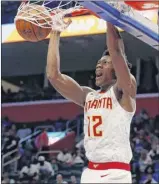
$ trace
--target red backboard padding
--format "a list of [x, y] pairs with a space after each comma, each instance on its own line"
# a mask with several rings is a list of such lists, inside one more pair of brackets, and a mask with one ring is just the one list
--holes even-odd
[[159, 7], [159, 1], [125, 1], [125, 3], [133, 8], [141, 11], [144, 10], [151, 10], [158, 9]]

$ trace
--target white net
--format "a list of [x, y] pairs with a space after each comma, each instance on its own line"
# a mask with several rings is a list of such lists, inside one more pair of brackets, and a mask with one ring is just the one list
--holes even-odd
[[24, 20], [29, 22], [40, 27], [45, 28], [50, 28], [54, 30], [61, 31], [65, 30], [68, 27], [69, 23], [64, 20], [65, 15], [69, 15], [76, 11], [81, 10], [82, 6], [80, 6], [77, 2], [73, 1], [57, 1], [51, 0], [49, 1], [31, 1], [23, 2], [18, 9], [18, 10], [17, 14], [15, 18], [15, 22], [18, 20]]

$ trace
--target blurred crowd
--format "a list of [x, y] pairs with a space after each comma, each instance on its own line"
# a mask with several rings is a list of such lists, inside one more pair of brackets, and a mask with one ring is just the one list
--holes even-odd
[[[87, 162], [83, 145], [83, 139], [77, 142], [73, 150], [63, 149], [58, 154], [50, 156], [49, 154], [41, 154], [37, 156], [37, 153], [42, 150], [49, 150], [48, 146], [47, 130], [43, 129], [39, 134], [26, 141], [20, 141], [33, 132], [36, 125], [31, 128], [25, 125], [18, 128], [18, 124], [12, 123], [9, 119], [5, 118], [2, 121], [2, 156], [8, 152], [16, 148], [20, 151], [9, 156], [11, 157], [5, 158], [8, 160], [12, 158], [17, 156], [16, 154], [20, 155], [17, 168], [19, 170], [15, 173], [13, 173], [14, 164], [9, 166], [5, 167], [2, 177], [2, 183], [35, 183], [55, 183], [59, 184], [66, 183], [71, 184], [80, 182], [80, 177], [83, 170], [87, 166]], [[143, 109], [138, 115], [134, 116], [131, 126], [131, 145], [133, 152], [133, 158], [131, 162], [131, 168], [133, 180], [133, 183], [143, 183], [147, 184], [152, 183], [159, 183], [159, 115], [153, 118], [149, 117], [148, 113]], [[55, 131], [65, 130], [66, 125], [61, 129], [59, 124], [57, 130], [55, 125]], [[41, 140], [42, 142], [40, 145], [36, 142]], [[64, 120], [62, 124], [66, 124]], [[79, 119], [82, 116], [78, 116]], [[58, 120], [57, 122], [62, 122]]]
[[[25, 140], [25, 138], [33, 133], [35, 127], [29, 128], [24, 124], [18, 128], [18, 124], [13, 123], [6, 117], [2, 119], [2, 158], [5, 157], [4, 162], [5, 163], [10, 160], [19, 156], [18, 162], [15, 170], [15, 162], [11, 163], [3, 168], [2, 182], [3, 184], [20, 183], [18, 184], [25, 183], [35, 183], [35, 184], [39, 183], [43, 184], [44, 183], [55, 183], [60, 184], [65, 183], [72, 184], [79, 183], [80, 178], [82, 170], [85, 165], [85, 161], [86, 159], [84, 155], [84, 149], [78, 149], [76, 148], [72, 150], [65, 149], [55, 155], [51, 157], [47, 154], [42, 154], [38, 155], [38, 152], [43, 151], [49, 151], [48, 144], [48, 137], [46, 128], [42, 129], [38, 134]], [[63, 121], [57, 120], [57, 125], [58, 126], [54, 125], [54, 131], [62, 131], [63, 127], [58, 123]], [[6, 157], [6, 154], [17, 149], [17, 151], [12, 153]]]
[[24, 90], [22, 89], [17, 92], [12, 92], [11, 89], [9, 89], [6, 91], [3, 90], [3, 85], [1, 88], [2, 99], [2, 103], [13, 102], [20, 102], [29, 101], [44, 100], [55, 99], [59, 99], [64, 98], [56, 92], [53, 88], [43, 88], [38, 91], [28, 90]]
[[[1, 86], [2, 102], [2, 103], [13, 102], [33, 101], [40, 100], [60, 99], [64, 99], [63, 98], [50, 84], [47, 80], [48, 84], [44, 86], [44, 80], [43, 76], [35, 76], [31, 77], [26, 76], [28, 77], [17, 77], [14, 81], [14, 76], [12, 79], [11, 83], [16, 84], [19, 88], [19, 90], [15, 92], [10, 89], [5, 90], [7, 89], [5, 87]], [[89, 72], [80, 72], [80, 73], [75, 75], [74, 77], [74, 79], [78, 81], [81, 85], [86, 85], [95, 89], [97, 89], [97, 88], [94, 84], [94, 77], [95, 77], [92, 73], [92, 72], [87, 71]], [[74, 75], [73, 73], [69, 73], [68, 75], [70, 76]]]
[[132, 122], [131, 133], [131, 145], [133, 152], [133, 158], [131, 162], [131, 166], [133, 177], [133, 182], [136, 183], [147, 183], [158, 183], [159, 181], [159, 115], [157, 116], [153, 119], [149, 117], [147, 112], [143, 110], [138, 116], [135, 116]]
[[[11, 83], [16, 84], [19, 88], [19, 90], [15, 92], [11, 89], [7, 89], [3, 86], [1, 86], [2, 102], [2, 103], [13, 102], [33, 101], [40, 100], [44, 100], [59, 99], [63, 98], [50, 84], [47, 80], [44, 75], [40, 75], [36, 76], [35, 75], [33, 76], [26, 76], [12, 77], [4, 78], [4, 80], [9, 81], [11, 81]], [[142, 72], [141, 70], [140, 76], [138, 80], [139, 85], [137, 90], [138, 94], [149, 93], [155, 93], [159, 92], [159, 75], [157, 67], [157, 64], [154, 63], [152, 58], [149, 58], [153, 61], [146, 62], [146, 61], [141, 62]], [[73, 78], [82, 86], [88, 86], [94, 89], [98, 89], [95, 85], [95, 72], [93, 71], [83, 71], [79, 72], [69, 72], [64, 74], [68, 75]], [[133, 66], [132, 71], [133, 75], [136, 76], [136, 68], [137, 67]], [[146, 74], [149, 73], [149, 75]]]

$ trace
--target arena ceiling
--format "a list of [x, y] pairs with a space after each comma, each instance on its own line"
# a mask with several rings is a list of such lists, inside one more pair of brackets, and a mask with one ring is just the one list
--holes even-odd
[[[47, 56], [47, 52], [49, 40], [45, 40], [37, 43], [23, 42], [12, 43], [8, 43], [2, 44], [2, 76], [22, 76], [34, 74], [41, 74], [45, 72], [46, 60]], [[66, 72], [67, 71], [76, 71], [93, 70], [98, 59], [100, 58], [105, 47], [105, 34], [99, 34], [97, 35], [86, 36], [74, 37], [62, 38], [60, 43], [61, 61], [61, 70]], [[157, 50], [155, 50], [149, 46], [142, 42], [125, 32], [122, 35], [125, 43], [126, 51], [127, 56], [129, 61], [135, 65], [137, 58], [142, 58], [146, 60], [149, 56], [153, 57], [158, 55]]]

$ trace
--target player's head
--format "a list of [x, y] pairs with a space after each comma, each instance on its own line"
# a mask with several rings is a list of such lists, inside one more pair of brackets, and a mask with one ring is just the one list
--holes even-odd
[[[97, 63], [96, 68], [96, 84], [98, 87], [102, 87], [106, 86], [110, 84], [114, 81], [115, 83], [116, 79], [115, 70], [114, 70], [111, 57], [108, 50], [105, 50], [101, 58]], [[131, 64], [127, 62], [129, 68], [132, 66], [130, 66]]]

